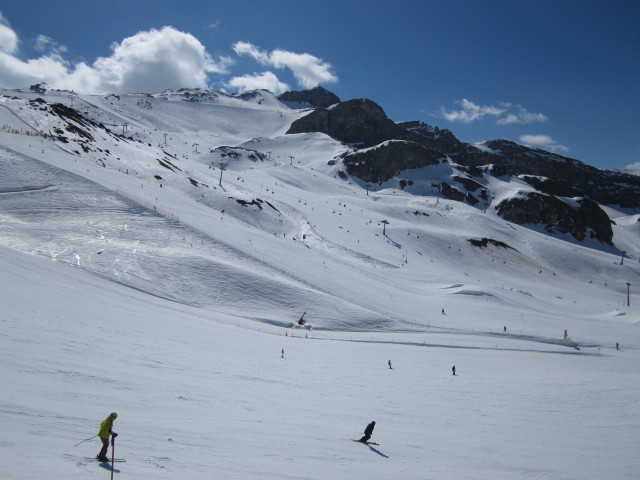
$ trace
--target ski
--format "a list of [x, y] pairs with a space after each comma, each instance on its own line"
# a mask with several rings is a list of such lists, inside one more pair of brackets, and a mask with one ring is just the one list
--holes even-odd
[[379, 445], [379, 443], [373, 442], [362, 442], [359, 440], [352, 439], [352, 441], [357, 442], [355, 443], [360, 443], [368, 445]]
[[[102, 463], [111, 463], [111, 459], [110, 459], [106, 461], [100, 462], [97, 458], [93, 457], [84, 457], [85, 460], [90, 461], [94, 461]], [[114, 462], [126, 462], [126, 459], [122, 458], [116, 458], [115, 457]]]

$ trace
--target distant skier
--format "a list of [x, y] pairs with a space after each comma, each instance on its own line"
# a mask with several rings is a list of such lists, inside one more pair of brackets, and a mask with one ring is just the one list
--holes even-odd
[[568, 332], [566, 328], [564, 331], [564, 340], [566, 341], [568, 338]]
[[98, 435], [102, 442], [103, 446], [99, 453], [96, 457], [99, 461], [103, 462], [108, 461], [107, 452], [109, 445], [109, 438], [110, 434], [114, 439], [118, 434], [112, 431], [113, 422], [118, 416], [116, 412], [112, 412], [101, 424], [101, 426]]
[[392, 365], [390, 360], [388, 361], [389, 369], [392, 369]]
[[368, 424], [364, 431], [364, 436], [358, 441], [364, 443], [368, 442], [372, 435], [376, 423], [377, 422], [373, 421], [369, 424]]
[[284, 358], [284, 349], [282, 349], [281, 359], [282, 358]]
[[455, 376], [456, 376], [456, 369], [455, 364], [452, 368], [452, 375]]
[[503, 331], [505, 334], [507, 332], [507, 328], [508, 327], [504, 326]]
[[442, 315], [446, 315], [445, 310], [443, 307], [441, 313]]
[[619, 344], [620, 343], [616, 342], [616, 350], [619, 350]]

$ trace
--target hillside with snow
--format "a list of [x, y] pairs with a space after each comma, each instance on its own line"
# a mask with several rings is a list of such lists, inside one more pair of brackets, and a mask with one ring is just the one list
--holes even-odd
[[[0, 272], [3, 384], [0, 404], [5, 420], [0, 446], [6, 478], [84, 478], [110, 475], [85, 457], [97, 454], [99, 440], [73, 445], [94, 434], [108, 412], [118, 410], [116, 456], [125, 456], [118, 478], [456, 478], [634, 478], [640, 464], [635, 458], [635, 440], [640, 423], [637, 368], [640, 333], [635, 291], [639, 275], [638, 213], [602, 205], [613, 222], [614, 245], [549, 233], [538, 226], [513, 224], [496, 215], [494, 205], [532, 188], [518, 178], [492, 177], [490, 202], [476, 207], [445, 198], [431, 185], [456, 173], [445, 163], [404, 172], [413, 184], [409, 192], [384, 183], [372, 185], [341, 172], [340, 159], [355, 148], [321, 133], [285, 134], [292, 123], [310, 112], [290, 107], [265, 90], [231, 95], [213, 91], [188, 90], [155, 94], [87, 96], [64, 92], [0, 91]], [[377, 423], [372, 447], [352, 442], [373, 418]]]

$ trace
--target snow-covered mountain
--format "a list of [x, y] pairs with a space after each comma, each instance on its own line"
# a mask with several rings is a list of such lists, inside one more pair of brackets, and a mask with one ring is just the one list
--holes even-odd
[[[611, 245], [587, 235], [583, 240], [539, 226], [508, 223], [493, 207], [536, 190], [529, 178], [486, 175], [482, 180], [491, 193], [481, 206], [453, 200], [441, 190], [453, 177], [464, 178], [454, 161], [444, 161], [402, 172], [408, 189], [398, 188], [397, 179], [369, 184], [344, 166], [357, 166], [360, 149], [319, 132], [287, 134], [293, 123], [311, 113], [262, 90], [233, 95], [199, 89], [158, 94], [87, 96], [66, 92], [1, 91], [0, 101], [0, 287], [4, 295], [3, 338], [4, 385], [0, 405], [7, 418], [0, 449], [7, 453], [9, 478], [45, 478], [48, 466], [68, 478], [85, 478], [95, 468], [72, 447], [114, 408], [120, 412], [121, 440], [128, 461], [118, 475], [134, 478], [329, 478], [509, 478], [542, 474], [552, 478], [633, 478], [638, 466], [632, 443], [640, 423], [637, 401], [637, 348], [640, 338], [633, 290], [638, 281], [638, 212], [599, 204], [613, 222]], [[378, 422], [375, 449], [352, 443], [373, 415]], [[461, 376], [451, 383], [450, 367], [455, 363]], [[619, 341], [625, 354], [612, 348]], [[609, 414], [597, 418], [603, 405]]]

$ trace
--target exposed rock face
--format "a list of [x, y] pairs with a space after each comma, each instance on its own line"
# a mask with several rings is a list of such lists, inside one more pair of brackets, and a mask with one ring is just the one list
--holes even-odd
[[489, 246], [493, 246], [501, 248], [513, 250], [517, 250], [505, 243], [494, 239], [484, 237], [481, 239], [468, 239], [468, 242], [474, 246], [481, 248], [486, 248]]
[[463, 149], [465, 145], [457, 139], [451, 131], [447, 129], [440, 129], [437, 127], [433, 127], [425, 123], [417, 121], [399, 122], [397, 125], [405, 129], [413, 135], [416, 141], [424, 145], [447, 154], [455, 153]]
[[401, 141], [384, 142], [376, 148], [370, 148], [345, 155], [343, 161], [348, 173], [366, 182], [375, 183], [385, 182], [405, 170], [437, 164], [442, 156], [440, 153], [413, 142]]
[[549, 232], [557, 231], [570, 234], [576, 239], [580, 241], [587, 237], [587, 228], [591, 229], [591, 236], [606, 244], [612, 245], [613, 233], [611, 226], [611, 221], [604, 211], [594, 202], [585, 198], [576, 201], [575, 207], [554, 196], [530, 192], [524, 197], [512, 198], [504, 201], [496, 206], [499, 215], [506, 220], [519, 224], [543, 224]]
[[278, 99], [284, 102], [289, 102], [299, 104], [307, 104], [312, 107], [319, 108], [326, 108], [340, 102], [340, 98], [336, 95], [322, 87], [319, 86], [309, 90], [297, 91], [288, 91], [278, 96]]
[[[322, 132], [338, 140], [361, 149], [343, 157], [343, 162], [349, 174], [369, 183], [380, 184], [400, 175], [404, 170], [432, 165], [441, 161], [448, 161], [452, 168], [451, 181], [438, 182], [439, 191], [444, 197], [474, 205], [483, 200], [485, 207], [493, 196], [487, 180], [492, 176], [509, 181], [516, 177], [538, 190], [524, 196], [503, 201], [496, 207], [498, 214], [507, 220], [522, 224], [545, 224], [548, 230], [569, 233], [580, 241], [588, 235], [607, 244], [612, 244], [611, 220], [597, 204], [614, 205], [640, 211], [640, 176], [615, 171], [598, 169], [571, 158], [504, 140], [492, 140], [480, 145], [467, 144], [458, 140], [452, 132], [415, 121], [396, 123], [389, 119], [380, 106], [367, 99], [358, 99], [339, 103], [328, 109], [321, 108], [294, 122], [287, 133]], [[561, 198], [582, 198], [576, 201], [566, 201]], [[400, 188], [406, 187], [406, 181], [399, 180]]]
[[365, 99], [356, 99], [340, 103], [329, 109], [319, 109], [312, 112], [308, 115], [293, 122], [287, 133], [322, 132], [344, 143], [358, 145], [362, 147], [370, 147], [391, 139], [402, 140], [408, 140], [411, 136], [407, 131], [388, 118], [381, 107], [371, 100]]
[[579, 191], [569, 183], [553, 181], [545, 177], [532, 176], [528, 175], [520, 175], [519, 177], [527, 183], [542, 192], [548, 194], [569, 197], [581, 195]]
[[[506, 140], [492, 140], [484, 144], [486, 152], [470, 145], [456, 153], [448, 153], [458, 164], [477, 166], [494, 165], [491, 173], [495, 176], [519, 176], [536, 188], [545, 193], [564, 196], [586, 196], [602, 204], [618, 205], [624, 208], [640, 208], [640, 177], [616, 171], [597, 169], [574, 159], [538, 149], [528, 147]], [[544, 177], [544, 179], [533, 179], [534, 176]]]
[[444, 182], [440, 184], [440, 191], [444, 197], [461, 202], [467, 201], [468, 204], [474, 205], [478, 203], [478, 200], [474, 196], [470, 194], [466, 194], [448, 184]]
[[329, 110], [317, 110], [293, 123], [288, 133], [323, 132], [343, 142], [364, 147], [370, 147], [388, 140], [410, 140], [446, 155], [457, 164], [476, 171], [471, 174], [477, 176], [480, 168], [495, 176], [519, 176], [543, 193], [562, 196], [586, 196], [602, 204], [618, 205], [624, 208], [640, 209], [640, 176], [614, 171], [597, 169], [574, 159], [542, 150], [525, 146], [506, 140], [491, 140], [479, 147], [461, 142], [448, 130], [430, 126], [421, 122], [404, 122], [397, 124], [388, 118], [381, 107], [366, 98], [339, 103]]

